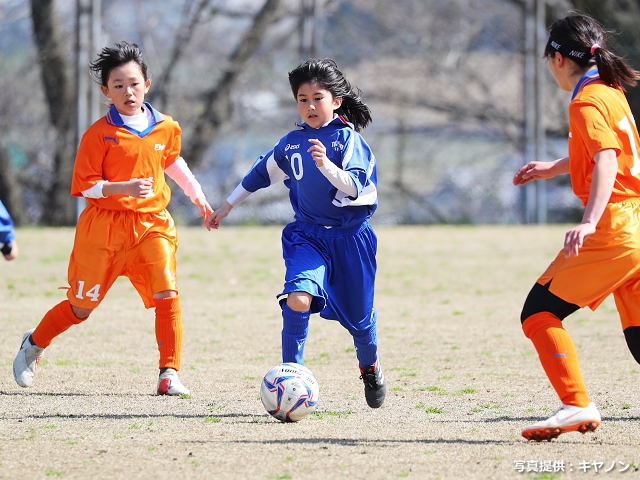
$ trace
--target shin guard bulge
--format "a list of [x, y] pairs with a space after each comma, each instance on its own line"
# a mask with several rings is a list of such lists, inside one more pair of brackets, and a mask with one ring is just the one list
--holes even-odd
[[356, 331], [352, 332], [353, 339], [356, 350], [356, 355], [361, 369], [370, 365], [374, 365], [378, 358], [377, 325], [376, 326], [377, 313], [375, 309], [373, 309], [371, 318], [372, 320], [368, 327], [361, 331]]
[[154, 299], [156, 307], [155, 329], [158, 348], [160, 356], [159, 363], [159, 368], [172, 368], [177, 371], [180, 370], [182, 344], [183, 334], [182, 315], [179, 296]]
[[293, 311], [285, 302], [282, 306], [283, 325], [282, 334], [282, 359], [284, 363], [291, 362], [303, 364], [304, 347], [308, 333], [308, 327], [310, 315], [310, 311], [303, 312]]
[[564, 328], [560, 319], [551, 313], [541, 312], [533, 315], [526, 319], [522, 325], [525, 335], [533, 342], [543, 367], [552, 385], [563, 404], [581, 407], [586, 407], [590, 402], [580, 370], [576, 348], [569, 334]]

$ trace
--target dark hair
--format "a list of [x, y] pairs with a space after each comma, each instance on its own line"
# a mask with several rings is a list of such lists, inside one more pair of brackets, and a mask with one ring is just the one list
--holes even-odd
[[372, 121], [370, 109], [361, 99], [361, 91], [357, 88], [353, 89], [342, 72], [338, 68], [336, 62], [330, 59], [309, 59], [299, 65], [288, 74], [289, 81], [293, 94], [296, 99], [300, 86], [306, 83], [316, 83], [324, 89], [328, 90], [335, 98], [342, 98], [342, 106], [335, 111], [343, 116], [354, 125], [355, 130], [359, 131], [364, 128]]
[[142, 53], [137, 44], [124, 41], [116, 44], [114, 48], [105, 47], [98, 55], [98, 57], [95, 61], [90, 63], [90, 68], [96, 80], [102, 85], [107, 87], [109, 76], [112, 70], [130, 62], [134, 62], [138, 64], [145, 81], [148, 80], [147, 66], [142, 57]]
[[632, 68], [625, 63], [624, 59], [616, 55], [607, 45], [606, 38], [611, 32], [605, 30], [599, 22], [589, 15], [579, 13], [575, 13], [558, 20], [552, 24], [549, 30], [550, 36], [544, 52], [544, 57], [548, 58], [553, 56], [557, 52], [575, 62], [583, 68], [593, 65], [597, 65], [599, 76], [607, 84], [616, 88], [622, 88], [622, 84], [635, 85], [637, 80], [640, 80], [640, 72]]

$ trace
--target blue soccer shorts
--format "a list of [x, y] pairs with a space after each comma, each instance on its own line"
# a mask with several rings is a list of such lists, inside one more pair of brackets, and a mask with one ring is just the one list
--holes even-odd
[[295, 221], [285, 227], [282, 234], [283, 256], [286, 268], [284, 290], [278, 297], [282, 297], [291, 292], [305, 292], [312, 295], [311, 313], [320, 313], [321, 317], [338, 321], [352, 334], [370, 329], [375, 320], [373, 310], [376, 267], [377, 238], [369, 222], [347, 229], [328, 228], [304, 222]]

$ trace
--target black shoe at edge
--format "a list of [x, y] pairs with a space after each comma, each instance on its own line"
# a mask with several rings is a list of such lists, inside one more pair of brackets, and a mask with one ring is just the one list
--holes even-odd
[[365, 397], [368, 405], [372, 408], [379, 408], [384, 402], [386, 394], [386, 382], [381, 368], [378, 361], [376, 364], [365, 367], [361, 371], [360, 379], [363, 380], [365, 391]]

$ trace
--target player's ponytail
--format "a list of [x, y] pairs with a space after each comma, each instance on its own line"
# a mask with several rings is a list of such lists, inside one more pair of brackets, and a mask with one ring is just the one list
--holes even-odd
[[555, 22], [549, 29], [549, 39], [543, 55], [548, 58], [559, 52], [562, 56], [570, 59], [583, 68], [593, 65], [597, 66], [599, 75], [602, 81], [615, 88], [622, 88], [622, 84], [635, 85], [640, 78], [640, 73], [627, 65], [623, 58], [615, 54], [607, 45], [607, 37], [610, 32], [605, 30], [600, 23], [590, 16], [582, 13], [576, 13], [563, 18]]
[[342, 106], [335, 112], [345, 117], [353, 125], [356, 131], [360, 131], [368, 125], [372, 120], [370, 109], [361, 99], [361, 92], [356, 86], [355, 90], [347, 80], [343, 73], [339, 70], [335, 61], [328, 59], [310, 59], [300, 64], [289, 73], [289, 82], [295, 99], [300, 86], [306, 83], [313, 82], [330, 92], [334, 98], [342, 98]]
[[606, 84], [616, 87], [621, 87], [623, 82], [634, 87], [640, 78], [640, 72], [636, 71], [626, 64], [624, 60], [611, 51], [604, 48], [600, 47], [595, 50], [594, 54], [600, 77]]

